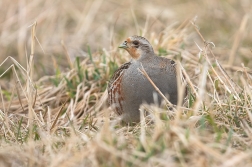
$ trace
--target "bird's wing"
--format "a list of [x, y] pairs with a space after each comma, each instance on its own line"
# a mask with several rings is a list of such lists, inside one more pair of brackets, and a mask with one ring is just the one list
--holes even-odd
[[128, 69], [131, 64], [131, 62], [128, 62], [124, 64], [117, 69], [112, 76], [108, 84], [108, 88], [112, 87], [111, 86], [117, 79], [124, 71], [124, 70]]

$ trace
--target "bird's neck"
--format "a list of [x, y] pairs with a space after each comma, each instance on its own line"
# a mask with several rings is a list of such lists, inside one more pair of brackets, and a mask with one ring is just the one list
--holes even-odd
[[152, 59], [155, 55], [155, 53], [153, 52], [149, 52], [147, 53], [143, 53], [136, 59], [132, 57], [132, 62], [135, 63], [141, 63], [146, 61], [146, 60], [150, 61], [150, 59]]

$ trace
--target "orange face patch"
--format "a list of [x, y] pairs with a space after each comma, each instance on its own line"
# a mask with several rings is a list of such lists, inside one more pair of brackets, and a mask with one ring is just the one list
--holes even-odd
[[132, 41], [130, 40], [132, 39], [128, 38], [126, 40], [129, 45], [128, 44], [129, 48], [126, 48], [126, 49], [133, 59], [138, 59], [140, 56], [140, 54], [138, 50], [137, 49], [137, 48], [131, 46]]
[[133, 59], [138, 59], [140, 57], [140, 53], [138, 52], [136, 48], [132, 47], [128, 47], [130, 48], [127, 48], [127, 50]]
[[127, 43], [131, 43], [131, 39], [129, 38], [126, 39]]

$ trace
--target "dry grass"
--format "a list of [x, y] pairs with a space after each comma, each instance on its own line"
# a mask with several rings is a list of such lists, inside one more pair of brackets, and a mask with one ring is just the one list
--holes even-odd
[[[0, 1], [0, 40], [1, 68], [0, 139], [0, 166], [138, 166], [218, 166], [227, 167], [252, 165], [252, 99], [252, 81], [251, 40], [252, 36], [251, 25], [251, 2], [247, 0], [238, 3], [234, 0], [229, 2], [215, 0], [210, 2], [196, 1], [191, 2], [175, 1], [164, 2], [160, 0], [154, 3], [145, 1], [134, 1], [124, 2], [100, 0], [91, 1], [27, 1], [21, 0], [16, 2]], [[184, 75], [190, 92], [187, 98], [186, 104], [182, 105], [182, 100], [173, 110], [168, 110], [165, 105], [161, 107], [142, 105], [140, 111], [146, 110], [151, 114], [140, 123], [133, 126], [122, 126], [116, 116], [111, 111], [106, 102], [107, 96], [106, 88], [108, 79], [118, 66], [129, 60], [129, 56], [123, 51], [117, 49], [117, 45], [126, 37], [135, 34], [144, 35], [152, 44], [156, 53], [162, 56], [175, 59], [178, 67]], [[180, 93], [184, 92], [180, 87]], [[196, 14], [198, 18], [194, 19]]]

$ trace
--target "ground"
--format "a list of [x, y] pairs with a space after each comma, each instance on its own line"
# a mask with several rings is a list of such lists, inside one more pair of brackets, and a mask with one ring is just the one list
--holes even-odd
[[[1, 76], [0, 131], [0, 166], [101, 166], [220, 166], [227, 167], [252, 165], [252, 149], [251, 145], [252, 133], [251, 125], [252, 97], [252, 60], [251, 41], [252, 37], [251, 24], [251, 0], [235, 1], [236, 0], [225, 1], [213, 0], [208, 2], [197, 0], [193, 1], [177, 0], [164, 1], [160, 0], [152, 1], [81, 0], [49, 1], [50, 0], [0, 1], [0, 59], [2, 63], [0, 69]], [[145, 110], [151, 114], [136, 125], [121, 125], [118, 116], [113, 113], [107, 104], [107, 83], [114, 71], [121, 65], [131, 59], [125, 51], [118, 49], [119, 44], [131, 35], [141, 35], [148, 39], [152, 45], [157, 55], [175, 59], [178, 68], [184, 75], [188, 90], [188, 95], [184, 103], [180, 103], [172, 109], [166, 106], [154, 106], [142, 105], [140, 110]], [[181, 93], [184, 87], [179, 87]]]

